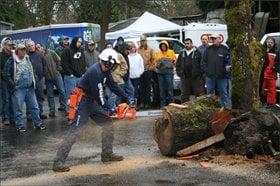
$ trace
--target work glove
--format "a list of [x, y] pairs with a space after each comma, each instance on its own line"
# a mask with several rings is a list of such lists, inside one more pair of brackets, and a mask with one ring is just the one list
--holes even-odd
[[136, 107], [135, 103], [133, 99], [128, 99], [127, 103], [129, 107]]

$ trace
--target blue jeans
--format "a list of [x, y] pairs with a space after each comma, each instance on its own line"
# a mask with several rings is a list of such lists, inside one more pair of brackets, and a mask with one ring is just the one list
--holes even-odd
[[31, 88], [24, 88], [16, 90], [14, 92], [12, 96], [15, 114], [15, 120], [16, 126], [19, 130], [19, 128], [23, 128], [25, 127], [24, 123], [23, 104], [25, 101], [28, 108], [28, 110], [31, 115], [33, 123], [35, 127], [40, 126], [42, 122], [39, 115], [39, 111], [38, 104], [36, 99], [35, 92], [33, 87], [29, 87]]
[[76, 142], [77, 137], [82, 129], [84, 129], [89, 117], [99, 125], [102, 126], [102, 154], [109, 154], [113, 153], [114, 128], [112, 124], [112, 120], [108, 115], [106, 111], [100, 106], [91, 98], [87, 97], [83, 97], [78, 107], [74, 122], [73, 123], [70, 127], [70, 128], [66, 136], [62, 142], [58, 150], [54, 161], [56, 162], [60, 162], [64, 164], [74, 143]]
[[158, 74], [159, 89], [160, 93], [160, 105], [161, 107], [169, 104], [170, 103], [174, 102], [173, 85], [173, 79], [174, 75], [172, 74]]
[[[43, 109], [44, 93], [44, 80], [43, 78], [40, 80], [36, 81], [35, 87], [36, 85], [35, 93], [37, 101], [39, 108], [39, 112], [41, 116], [43, 113]], [[29, 107], [28, 110], [29, 112]]]
[[117, 95], [113, 93], [109, 87], [107, 85], [105, 89], [105, 90], [107, 97], [107, 104], [109, 108], [108, 108], [110, 112], [115, 112], [116, 109]]
[[206, 77], [207, 95], [212, 94], [214, 94], [215, 89], [216, 85], [218, 87], [219, 95], [222, 107], [226, 108], [227, 109], [231, 109], [231, 105], [229, 99], [228, 83], [228, 79], [226, 78], [212, 78]]
[[59, 93], [59, 99], [61, 102], [61, 107], [65, 110], [66, 110], [67, 104], [65, 91], [63, 81], [61, 75], [59, 75], [53, 80], [46, 80], [46, 86], [48, 99], [49, 109], [50, 107], [50, 112], [55, 112], [55, 103], [54, 94], [53, 92], [54, 86], [56, 87]]
[[[3, 103], [2, 99], [3, 101], [2, 94], [2, 81], [4, 81], [0, 79], [1, 80], [0, 83], [0, 98], [1, 96], [0, 103], [0, 116], [2, 119], [3, 115]], [[0, 78], [1, 78], [1, 77], [0, 76]]]
[[[65, 89], [66, 96], [66, 100], [69, 100], [70, 95], [72, 90], [77, 86], [80, 80], [80, 78], [73, 76], [69, 76], [65, 75], [64, 77]], [[69, 109], [68, 104], [66, 108], [68, 112]]]
[[2, 102], [2, 119], [4, 120], [8, 119], [10, 123], [13, 123], [14, 121], [14, 113], [12, 99], [12, 93], [8, 90], [8, 86], [6, 81], [2, 80], [2, 88], [1, 86], [2, 92], [1, 96]]
[[132, 84], [130, 79], [128, 78], [129, 79], [125, 80], [124, 86], [124, 90], [128, 97], [129, 102], [132, 102], [134, 99], [134, 88]]

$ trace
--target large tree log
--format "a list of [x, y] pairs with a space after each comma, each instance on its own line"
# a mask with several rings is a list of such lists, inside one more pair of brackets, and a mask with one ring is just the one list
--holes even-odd
[[220, 106], [218, 100], [210, 97], [201, 97], [193, 104], [188, 104], [186, 108], [180, 108], [172, 106], [166, 106], [163, 112], [163, 117], [157, 119], [154, 128], [154, 137], [162, 154], [171, 156], [176, 154], [177, 151], [201, 141], [202, 140], [214, 135], [210, 121], [211, 121], [214, 114]]

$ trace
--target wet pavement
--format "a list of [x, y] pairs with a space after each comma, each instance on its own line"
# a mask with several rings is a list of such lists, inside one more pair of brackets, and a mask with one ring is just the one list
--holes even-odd
[[199, 162], [194, 160], [182, 161], [161, 156], [157, 147], [153, 139], [153, 125], [155, 118], [151, 117], [144, 117], [133, 120], [124, 120], [115, 122], [115, 132], [114, 151], [119, 154], [124, 155], [125, 160], [121, 162], [103, 164], [100, 160], [101, 142], [101, 128], [90, 121], [87, 128], [82, 132], [77, 142], [73, 147], [66, 162], [71, 168], [70, 172], [64, 173], [54, 173], [51, 169], [54, 157], [59, 144], [68, 130], [67, 119], [62, 113], [57, 112], [57, 117], [53, 119], [50, 118], [44, 121], [47, 127], [47, 131], [39, 131], [34, 129], [31, 122], [27, 122], [28, 132], [24, 134], [19, 134], [13, 126], [4, 126], [2, 123], [0, 127], [1, 137], [1, 185], [111, 185], [264, 185], [262, 184], [277, 185], [280, 183], [280, 164], [268, 165], [257, 164], [247, 165], [221, 165], [209, 163], [209, 168], [204, 168], [200, 167]]

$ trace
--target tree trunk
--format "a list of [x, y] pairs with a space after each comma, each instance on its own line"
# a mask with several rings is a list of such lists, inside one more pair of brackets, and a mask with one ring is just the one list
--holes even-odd
[[101, 32], [100, 45], [100, 51], [104, 49], [105, 47], [105, 35], [108, 31], [108, 28], [110, 21], [112, 10], [111, 12], [112, 7], [112, 3], [111, 0], [106, 0], [108, 1], [104, 1], [103, 10], [101, 12], [102, 16], [101, 14], [101, 23], [100, 21]]
[[215, 134], [212, 129], [211, 121], [213, 116], [219, 105], [218, 101], [215, 99], [203, 97], [194, 104], [190, 104], [188, 108], [183, 109], [170, 106], [165, 107], [163, 114], [163, 117], [158, 119], [155, 124], [154, 129], [154, 137], [162, 154], [164, 155], [171, 156], [175, 155], [177, 151], [194, 144]]
[[228, 43], [231, 51], [232, 71], [233, 76], [232, 101], [234, 108], [240, 108], [244, 110], [250, 111], [254, 106], [258, 106], [259, 102], [258, 91], [259, 74], [260, 70], [261, 52], [260, 48], [257, 44], [253, 36], [253, 31], [252, 27], [251, 22], [252, 13], [251, 13], [253, 2], [252, 0], [238, 0], [234, 1], [230, 0], [225, 0], [225, 18], [228, 28], [229, 36]]

